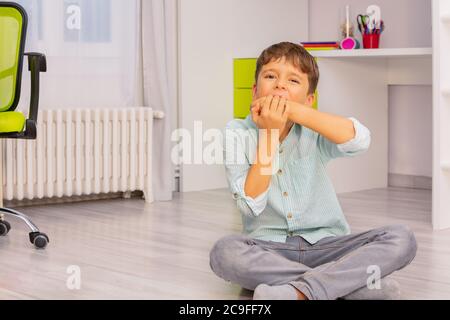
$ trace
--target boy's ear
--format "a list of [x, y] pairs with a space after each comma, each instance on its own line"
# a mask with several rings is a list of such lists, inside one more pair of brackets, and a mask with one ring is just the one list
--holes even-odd
[[257, 88], [256, 84], [253, 84], [252, 91], [252, 99], [255, 100]]
[[315, 94], [309, 94], [307, 97], [306, 101], [306, 105], [310, 107], [312, 107], [315, 101], [315, 96], [316, 98]]

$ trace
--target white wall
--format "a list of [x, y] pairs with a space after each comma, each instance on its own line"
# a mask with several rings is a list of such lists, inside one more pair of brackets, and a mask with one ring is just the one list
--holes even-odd
[[[346, 4], [350, 4], [352, 16], [362, 12], [373, 2], [369, 0], [284, 0], [280, 1], [264, 0], [179, 0], [180, 63], [180, 127], [193, 131], [193, 121], [202, 120], [203, 130], [210, 128], [221, 128], [233, 117], [232, 70], [232, 59], [236, 57], [256, 57], [266, 47], [273, 43], [281, 41], [328, 40], [339, 40], [339, 27]], [[431, 120], [427, 118], [431, 111], [431, 92], [429, 86], [392, 86], [389, 91], [389, 127], [392, 128], [389, 137], [389, 172], [403, 174], [431, 176], [431, 160], [429, 151], [431, 144]], [[382, 36], [381, 47], [431, 47], [431, 0], [378, 0], [386, 26], [385, 32]], [[227, 187], [222, 166], [200, 165], [182, 165], [181, 191], [191, 191]], [[416, 139], [405, 139], [401, 129], [405, 127], [405, 120], [415, 124], [420, 123], [425, 134]], [[338, 192], [348, 190], [338, 173], [332, 174]], [[418, 110], [426, 113], [425, 118]], [[416, 150], [426, 150], [419, 154]], [[418, 131], [414, 129], [413, 138]]]
[[[233, 58], [241, 57], [257, 57], [263, 49], [274, 43], [285, 41], [298, 42], [307, 40], [308, 30], [308, 0], [179, 0], [180, 100], [179, 122], [181, 128], [185, 128], [193, 132], [194, 121], [202, 121], [203, 131], [212, 128], [222, 129], [228, 121], [233, 118]], [[184, 192], [227, 187], [223, 165], [214, 165], [198, 164], [196, 165], [182, 165], [180, 190]]]
[[[336, 59], [319, 58], [318, 63], [321, 74], [318, 88], [319, 98], [319, 110], [345, 117], [354, 117], [370, 129], [371, 135], [371, 144], [369, 150], [363, 154], [355, 157], [347, 157], [335, 159], [328, 164], [327, 171], [337, 193], [350, 192], [361, 190], [386, 187], [388, 183], [388, 95], [387, 84], [388, 80], [387, 61], [383, 59], [368, 59], [364, 58]], [[361, 75], [371, 75], [362, 82]]]
[[364, 13], [369, 5], [375, 4], [379, 6], [381, 10], [381, 15], [386, 28], [380, 39], [380, 47], [389, 48], [420, 47], [431, 47], [431, 33], [432, 29], [431, 16], [431, 0], [362, 0], [310, 0], [309, 11], [310, 9], [310, 21], [309, 28], [311, 41], [322, 41], [325, 39], [340, 39], [340, 24], [344, 22], [341, 17], [345, 11], [345, 6], [350, 4], [351, 15], [354, 19], [355, 35], [359, 39], [361, 39], [359, 31], [357, 28], [356, 19], [357, 14]]
[[[346, 4], [351, 5], [351, 14], [354, 18], [359, 13], [365, 12], [367, 6], [375, 3], [380, 6], [382, 17], [387, 27], [381, 37], [380, 46], [386, 48], [415, 47], [431, 47], [432, 43], [431, 34], [431, 0], [379, 0], [375, 1], [369, 0], [312, 0], [310, 4], [310, 24], [309, 33], [311, 42], [326, 39], [339, 39], [339, 28], [341, 16]], [[425, 176], [431, 177], [432, 171], [431, 147], [432, 143], [432, 123], [431, 118], [432, 92], [430, 86], [391, 86], [389, 92], [389, 173]], [[355, 23], [356, 36], [360, 39], [360, 35]]]
[[391, 86], [389, 92], [389, 142], [389, 172], [398, 174], [423, 176], [432, 177], [432, 116], [433, 112], [432, 107], [432, 90], [430, 86]]

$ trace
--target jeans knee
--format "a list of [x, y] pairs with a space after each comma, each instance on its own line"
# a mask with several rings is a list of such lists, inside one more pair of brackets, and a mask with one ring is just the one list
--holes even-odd
[[234, 261], [238, 255], [238, 251], [242, 245], [243, 241], [245, 241], [246, 237], [242, 235], [230, 235], [222, 238], [217, 241], [214, 245], [210, 252], [210, 266], [213, 272], [220, 277], [223, 278], [226, 273], [226, 271], [230, 269]]
[[389, 228], [391, 232], [394, 237], [397, 249], [397, 256], [403, 258], [404, 266], [412, 262], [416, 255], [418, 245], [417, 244], [416, 238], [412, 230], [408, 226], [402, 225], [394, 225]]

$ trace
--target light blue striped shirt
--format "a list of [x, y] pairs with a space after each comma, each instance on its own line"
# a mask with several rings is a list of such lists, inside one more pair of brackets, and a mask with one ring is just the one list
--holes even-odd
[[287, 237], [299, 235], [312, 244], [325, 237], [345, 235], [350, 234], [350, 228], [345, 218], [337, 198], [333, 185], [326, 172], [326, 165], [330, 160], [338, 157], [355, 156], [367, 150], [370, 144], [370, 131], [354, 118], [348, 118], [353, 121], [356, 134], [352, 140], [342, 144], [335, 144], [319, 134], [298, 124], [293, 125], [288, 135], [277, 148], [277, 154], [272, 165], [272, 178], [268, 190], [254, 199], [245, 194], [244, 187], [247, 174], [254, 161], [257, 149], [258, 137], [258, 130], [250, 115], [244, 120], [235, 119], [229, 122], [224, 131], [224, 157], [227, 180], [233, 197], [242, 215], [243, 232], [254, 238], [270, 241], [285, 242]]

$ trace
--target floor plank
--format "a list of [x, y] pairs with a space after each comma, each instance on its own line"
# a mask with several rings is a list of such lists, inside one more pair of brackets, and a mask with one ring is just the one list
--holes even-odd
[[[176, 194], [173, 201], [148, 204], [137, 198], [92, 201], [67, 204], [46, 205], [21, 208], [50, 238], [50, 243], [46, 250], [34, 250], [28, 239], [28, 231], [23, 223], [9, 218], [13, 228], [8, 236], [0, 239], [0, 258], [2, 269], [0, 280], [0, 299], [250, 299], [253, 293], [217, 278], [209, 268], [209, 251], [215, 241], [226, 234], [240, 232], [241, 220], [227, 189]], [[391, 275], [400, 282], [405, 299], [450, 299], [450, 230], [433, 231], [431, 227], [431, 191], [399, 188], [387, 188], [340, 194], [339, 199], [354, 233], [384, 225], [395, 223], [405, 223], [413, 229], [419, 244], [419, 249], [416, 258], [410, 266]], [[71, 290], [67, 288], [68, 266], [79, 266], [81, 273], [81, 290]]]

